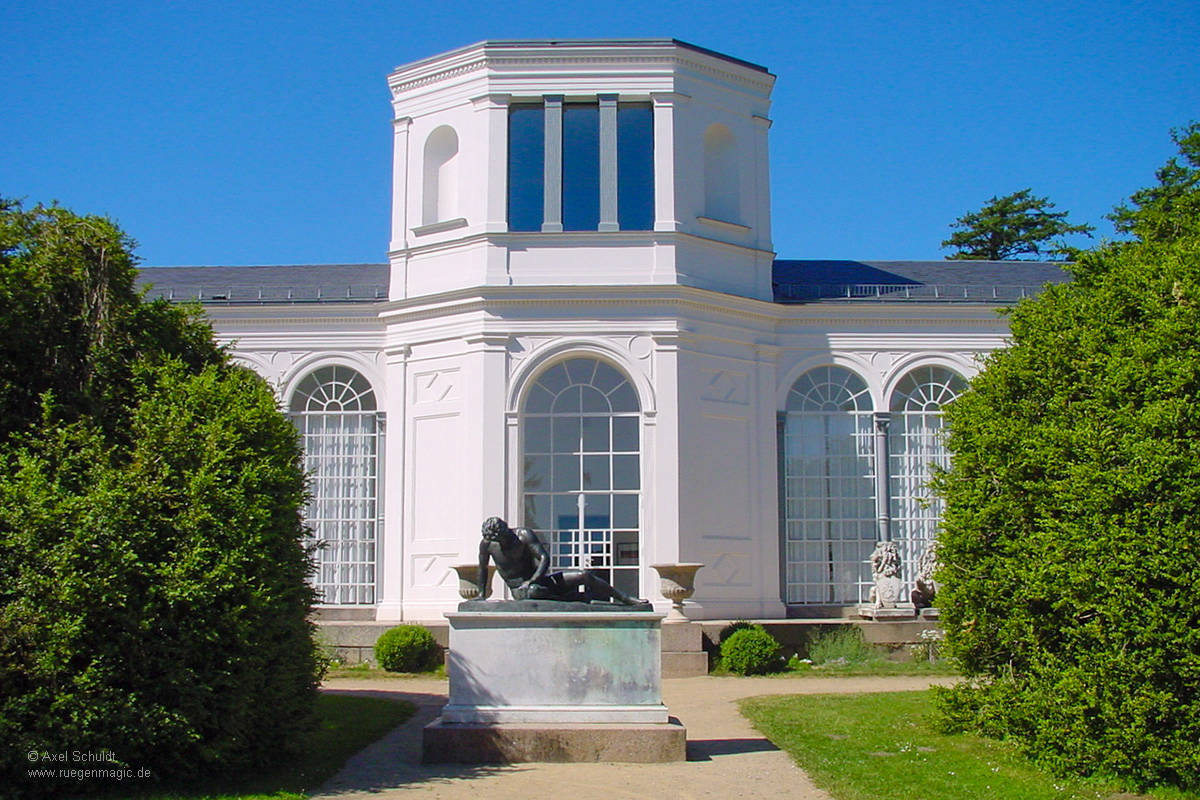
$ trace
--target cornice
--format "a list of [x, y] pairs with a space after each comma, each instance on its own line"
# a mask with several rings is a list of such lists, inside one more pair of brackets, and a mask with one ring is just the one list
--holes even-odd
[[[593, 67], [611, 76], [614, 67], [622, 67], [625, 74], [678, 75], [685, 70], [749, 89], [764, 96], [768, 96], [775, 82], [775, 75], [739, 66], [716, 55], [709, 55], [674, 42], [596, 41], [552, 45], [548, 42], [529, 42], [522, 53], [515, 53], [512, 46], [499, 47], [487, 41], [399, 68], [388, 78], [394, 101], [411, 91], [485, 70], [496, 70], [498, 79], [510, 81], [515, 77], [536, 81], [541, 78], [551, 82], [562, 69], [576, 74], [581, 66]], [[527, 70], [529, 74], [512, 75]]]

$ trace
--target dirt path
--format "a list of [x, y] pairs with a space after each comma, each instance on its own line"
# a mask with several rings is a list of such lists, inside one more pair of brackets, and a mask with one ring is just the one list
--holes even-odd
[[406, 798], [411, 796], [471, 800], [531, 800], [559, 795], [576, 800], [688, 800], [703, 798], [777, 798], [784, 794], [791, 800], [823, 800], [830, 796], [814, 787], [801, 769], [750, 726], [736, 708], [738, 698], [768, 694], [807, 694], [915, 690], [950, 680], [915, 677], [872, 677], [784, 679], [705, 677], [663, 680], [663, 698], [671, 713], [687, 727], [688, 761], [665, 764], [602, 764], [420, 765], [421, 728], [437, 716], [446, 700], [447, 682], [422, 679], [370, 680], [331, 679], [323, 688], [328, 691], [398, 697], [417, 704], [417, 715], [382, 739], [355, 755], [341, 772], [323, 786], [317, 798]]

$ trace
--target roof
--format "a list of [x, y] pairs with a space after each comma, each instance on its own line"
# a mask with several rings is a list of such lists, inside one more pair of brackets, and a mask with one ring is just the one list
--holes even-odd
[[275, 266], [190, 266], [142, 268], [139, 272], [138, 286], [149, 285], [148, 299], [164, 298], [179, 302], [198, 300], [203, 303], [251, 304], [326, 302], [374, 302], [386, 300], [388, 294], [389, 266], [385, 264], [281, 265]]
[[[776, 260], [773, 268], [774, 301], [781, 304], [862, 301], [920, 303], [964, 302], [1006, 304], [1037, 293], [1047, 284], [1066, 283], [1072, 278], [1061, 263], [1016, 261], [910, 261]], [[390, 270], [388, 264], [330, 264], [322, 265], [148, 267], [140, 270], [138, 285], [150, 285], [148, 299], [162, 297], [174, 301], [199, 301], [206, 304], [260, 304], [328, 302], [379, 302], [387, 299]]]
[[446, 57], [484, 47], [491, 49], [527, 49], [533, 47], [633, 47], [676, 46], [719, 59], [769, 75], [770, 71], [764, 66], [723, 53], [674, 38], [624, 38], [602, 39], [546, 39], [488, 39], [397, 67], [394, 71], [406, 70], [420, 64], [440, 60]]
[[1070, 282], [1071, 276], [1060, 262], [949, 260], [938, 261], [775, 260], [773, 270], [774, 302], [792, 304], [798, 303], [846, 301], [1011, 303], [1040, 292], [1045, 285]]

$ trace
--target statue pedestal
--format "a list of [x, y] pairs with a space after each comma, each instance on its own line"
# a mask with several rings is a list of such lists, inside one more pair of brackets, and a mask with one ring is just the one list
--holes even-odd
[[532, 761], [672, 761], [685, 759], [686, 733], [683, 726], [669, 717], [661, 696], [661, 614], [607, 608], [603, 611], [512, 611], [516, 603], [504, 603], [505, 610], [448, 612], [450, 698], [440, 717], [424, 729], [423, 757], [427, 763], [450, 762], [481, 763]]

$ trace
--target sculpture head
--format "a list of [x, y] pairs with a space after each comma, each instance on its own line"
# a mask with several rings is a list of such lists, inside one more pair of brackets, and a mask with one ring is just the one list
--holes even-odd
[[507, 534], [511, 534], [511, 530], [504, 520], [497, 516], [493, 516], [486, 519], [482, 526], [482, 536], [486, 541], [495, 542], [500, 540]]
[[870, 557], [875, 577], [883, 576], [892, 577], [899, 575], [901, 560], [898, 545], [891, 541], [880, 541]]

